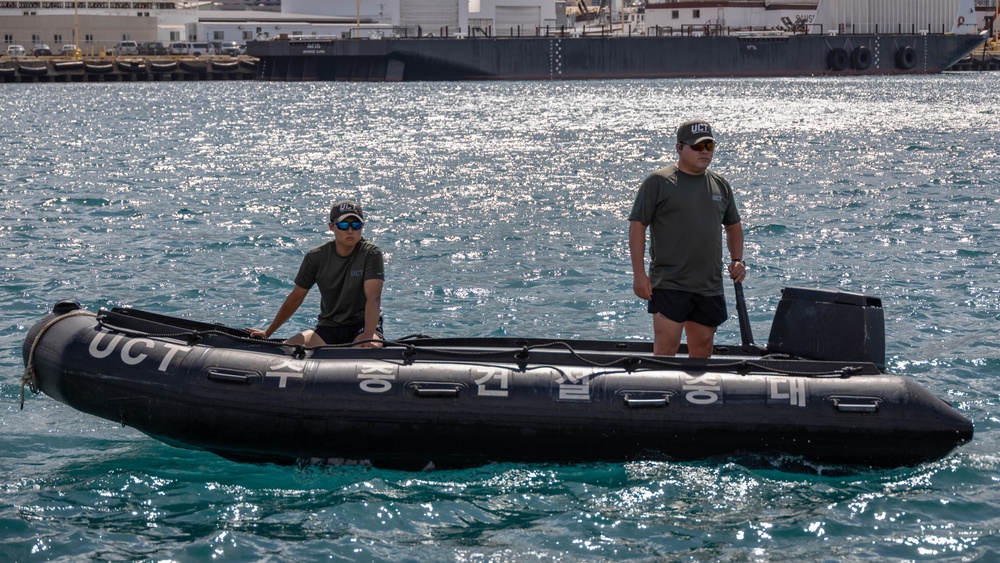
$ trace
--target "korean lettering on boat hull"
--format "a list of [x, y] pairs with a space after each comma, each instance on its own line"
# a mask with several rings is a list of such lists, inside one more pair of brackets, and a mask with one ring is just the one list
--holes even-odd
[[721, 378], [719, 374], [711, 373], [705, 373], [698, 375], [685, 374], [683, 377], [682, 395], [687, 402], [696, 405], [710, 405], [722, 403], [722, 393]]

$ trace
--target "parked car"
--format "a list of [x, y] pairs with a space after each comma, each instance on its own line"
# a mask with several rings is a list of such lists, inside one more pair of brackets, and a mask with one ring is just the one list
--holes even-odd
[[187, 55], [190, 49], [190, 43], [184, 42], [171, 42], [168, 47], [168, 54], [173, 55]]
[[207, 55], [214, 55], [215, 51], [214, 47], [209, 43], [191, 43], [191, 51], [189, 54], [196, 56]]
[[170, 44], [168, 49], [170, 55], [190, 55], [194, 56], [211, 55], [215, 54], [215, 51], [211, 44], [207, 43], [187, 42], [175, 42]]
[[220, 54], [224, 55], [237, 56], [245, 53], [246, 47], [244, 44], [240, 44], [234, 41], [224, 43], [220, 51], [216, 51]]
[[20, 45], [16, 44], [12, 44], [7, 46], [6, 52], [6, 56], [12, 58], [17, 58], [24, 57], [26, 53], [24, 47]]
[[157, 56], [168, 54], [167, 49], [161, 42], [145, 42], [138, 48], [138, 55]]
[[78, 49], [76, 45], [68, 44], [62, 46], [60, 50], [60, 55], [70, 57], [76, 56], [78, 52]]
[[118, 56], [129, 55], [139, 55], [139, 47], [137, 41], [126, 40], [118, 42], [114, 49], [114, 54]]
[[51, 48], [46, 44], [35, 44], [32, 49], [32, 56], [51, 56], [52, 54]]

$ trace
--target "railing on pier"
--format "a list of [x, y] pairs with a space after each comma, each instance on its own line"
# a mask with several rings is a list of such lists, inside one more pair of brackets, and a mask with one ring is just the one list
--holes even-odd
[[[497, 28], [490, 26], [468, 26], [464, 28], [444, 26], [431, 30], [418, 26], [395, 26], [387, 38], [424, 39], [459, 38], [586, 37], [643, 36], [663, 37], [668, 36], [781, 36], [819, 34], [840, 35], [864, 35], [949, 33], [944, 23], [939, 30], [930, 25], [925, 26], [897, 24], [894, 28], [877, 25], [841, 25], [835, 30], [827, 30], [823, 24], [799, 24], [789, 27], [778, 26], [766, 27], [730, 27], [716, 23], [704, 24], [685, 24], [678, 26], [645, 26], [628, 23], [609, 24], [605, 23], [579, 27], [562, 25], [528, 26], [516, 26]], [[299, 41], [323, 41], [364, 38], [351, 35], [345, 37], [335, 36], [281, 36], [282, 40]], [[367, 38], [382, 39], [388, 36], [378, 31]]]

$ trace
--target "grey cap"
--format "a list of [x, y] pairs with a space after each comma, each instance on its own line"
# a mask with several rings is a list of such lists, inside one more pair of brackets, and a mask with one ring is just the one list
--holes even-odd
[[334, 223], [350, 219], [351, 217], [355, 217], [359, 220], [364, 221], [362, 206], [357, 202], [349, 200], [344, 200], [334, 204], [330, 213], [330, 221]]
[[677, 142], [688, 145], [693, 145], [705, 141], [715, 141], [711, 127], [708, 122], [701, 120], [691, 120], [680, 125], [677, 130]]

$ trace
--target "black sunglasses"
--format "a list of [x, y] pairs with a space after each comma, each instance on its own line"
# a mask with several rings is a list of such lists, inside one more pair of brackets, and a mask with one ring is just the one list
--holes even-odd
[[704, 150], [708, 150], [710, 152], [714, 151], [716, 144], [714, 141], [705, 141], [692, 145], [687, 145], [696, 152], [700, 152]]

